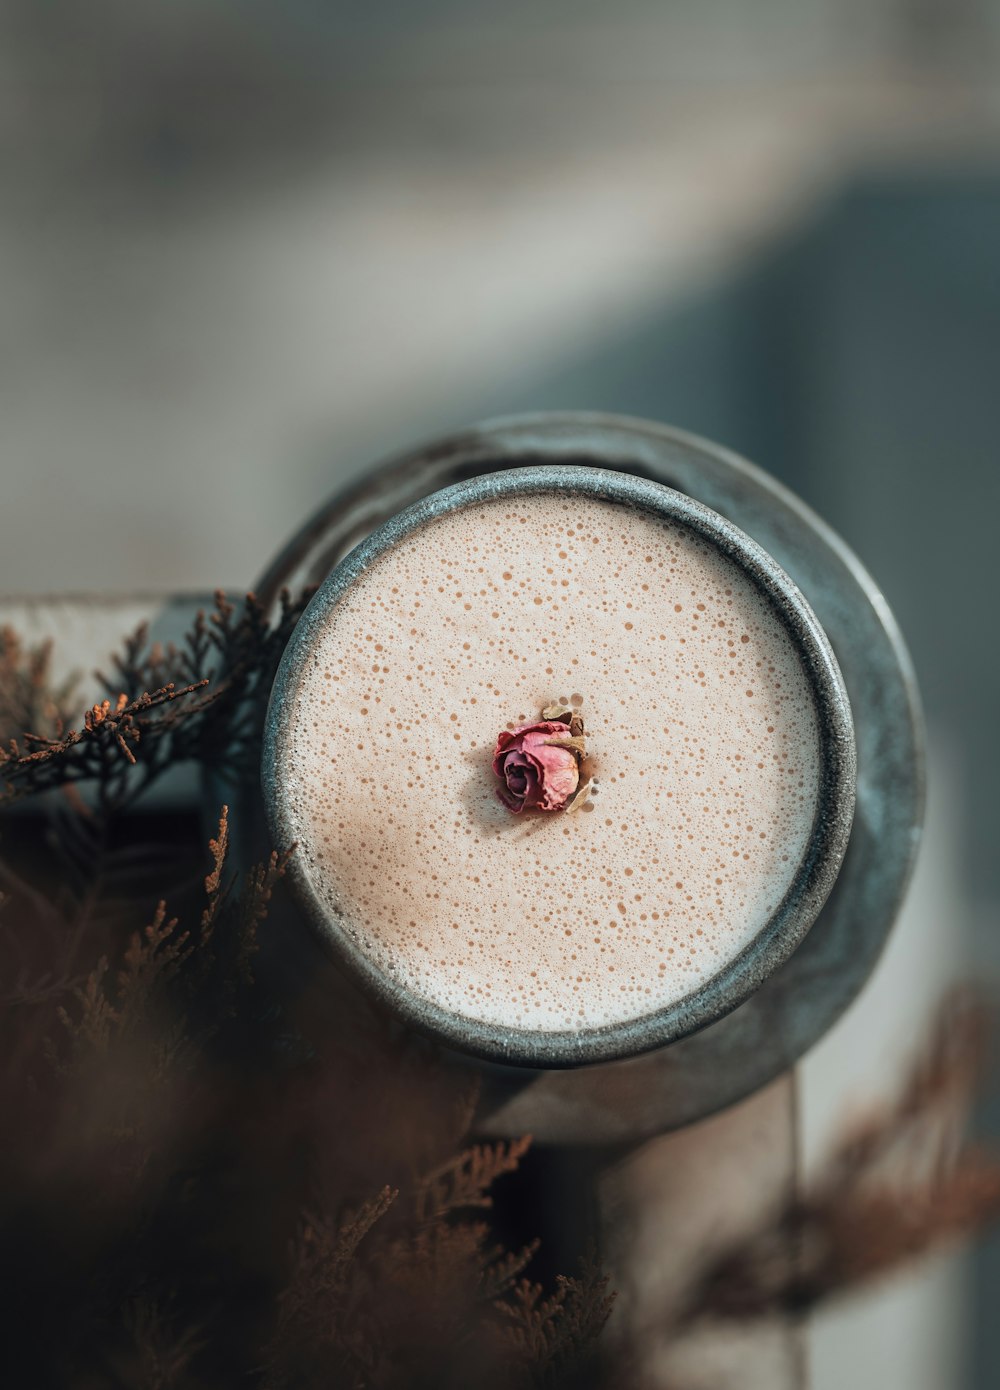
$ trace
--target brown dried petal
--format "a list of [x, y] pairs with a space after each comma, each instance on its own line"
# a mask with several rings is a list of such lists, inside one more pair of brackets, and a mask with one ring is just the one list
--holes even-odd
[[565, 748], [571, 750], [579, 757], [584, 756], [586, 750], [585, 739], [581, 736], [575, 737], [570, 736], [566, 737], [552, 737], [545, 740], [545, 745]]
[[588, 777], [579, 787], [564, 807], [564, 812], [569, 813], [579, 809], [586, 803], [594, 786], [594, 777]]

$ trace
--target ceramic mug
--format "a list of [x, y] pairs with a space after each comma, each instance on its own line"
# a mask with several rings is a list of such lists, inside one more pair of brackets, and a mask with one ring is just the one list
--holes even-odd
[[[266, 723], [262, 775], [267, 814], [274, 844], [300, 843], [289, 872], [295, 896], [318, 937], [367, 992], [406, 1023], [463, 1053], [494, 1063], [545, 1070], [619, 1060], [666, 1046], [718, 1022], [750, 998], [799, 946], [816, 919], [838, 875], [848, 843], [855, 803], [855, 738], [850, 702], [838, 664], [819, 620], [792, 579], [764, 549], [729, 520], [689, 496], [646, 477], [573, 463], [529, 463], [483, 473], [433, 493], [388, 519], [336, 564], [312, 599], [284, 655], [272, 693]], [[560, 1030], [501, 1025], [434, 1001], [376, 959], [350, 921], [331, 909], [329, 895], [318, 891], [309, 847], [310, 827], [301, 810], [308, 801], [289, 751], [301, 712], [302, 691], [322, 632], [353, 587], [399, 545], [419, 542], [441, 519], [499, 500], [514, 503], [525, 497], [580, 497], [611, 504], [677, 526], [736, 566], [765, 609], [775, 618], [797, 657], [815, 719], [818, 754], [812, 825], [803, 851], [779, 902], [754, 937], [710, 976], [674, 1002], [620, 1021]], [[438, 788], [446, 806], [454, 805], [454, 788]], [[509, 464], [509, 451], [498, 462]]]

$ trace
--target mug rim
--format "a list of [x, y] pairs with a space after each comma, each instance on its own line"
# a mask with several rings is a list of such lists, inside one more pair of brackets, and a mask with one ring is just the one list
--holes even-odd
[[497, 499], [556, 492], [607, 501], [685, 526], [738, 566], [766, 601], [794, 645], [812, 695], [820, 746], [820, 776], [809, 842], [785, 894], [758, 934], [716, 973], [679, 1000], [637, 1018], [588, 1029], [557, 1031], [502, 1027], [459, 1014], [413, 993], [378, 967], [320, 901], [303, 855], [292, 854], [287, 874], [295, 897], [322, 943], [370, 996], [403, 1022], [455, 1050], [490, 1062], [544, 1070], [613, 1061], [668, 1045], [711, 1024], [740, 1005], [794, 952], [812, 926], [836, 879], [846, 850], [854, 812], [856, 769], [854, 728], [848, 695], [835, 656], [818, 619], [793, 580], [761, 546], [732, 523], [700, 502], [657, 481], [592, 465], [553, 463], [507, 468], [466, 479], [426, 496], [384, 522], [336, 565], [311, 598], [283, 654], [269, 699], [262, 751], [262, 786], [271, 839], [279, 847], [293, 843], [296, 832], [287, 802], [283, 769], [289, 720], [284, 715], [297, 698], [312, 647], [332, 608], [355, 582], [396, 544], [451, 512]]

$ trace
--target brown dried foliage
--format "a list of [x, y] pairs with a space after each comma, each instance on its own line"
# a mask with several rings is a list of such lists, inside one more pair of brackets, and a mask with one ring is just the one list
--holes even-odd
[[72, 677], [59, 688], [53, 688], [51, 678], [52, 643], [48, 641], [33, 647], [27, 647], [13, 628], [4, 625], [0, 630], [0, 744], [27, 730], [36, 730], [48, 737], [59, 737], [68, 721], [66, 711], [75, 681]]
[[280, 656], [309, 595], [308, 591], [294, 601], [284, 592], [273, 624], [252, 592], [238, 608], [219, 591], [211, 614], [199, 614], [180, 647], [150, 643], [147, 624], [141, 625], [114, 659], [111, 679], [96, 673], [109, 694], [84, 713], [79, 726], [67, 728], [68, 688], [51, 694], [45, 689], [51, 652], [47, 645], [30, 651], [7, 629], [0, 636], [0, 682], [6, 688], [0, 698], [0, 801], [84, 782], [94, 783], [101, 804], [116, 809], [133, 800], [170, 766], [192, 760], [240, 774], [255, 767], [263, 710]]
[[581, 1259], [579, 1277], [558, 1276], [555, 1292], [548, 1297], [540, 1285], [522, 1279], [515, 1285], [512, 1297], [501, 1306], [508, 1321], [506, 1335], [525, 1366], [532, 1367], [532, 1379], [539, 1384], [551, 1384], [575, 1376], [585, 1365], [611, 1313], [616, 1294], [609, 1289], [610, 1280], [591, 1251]]
[[[224, 807], [196, 888], [185, 887], [180, 846], [135, 839], [133, 801], [178, 759], [255, 772], [262, 713], [273, 671], [302, 604], [285, 601], [273, 628], [251, 596], [239, 611], [222, 598], [176, 651], [151, 648], [140, 629], [117, 660], [109, 695], [67, 734], [68, 689], [49, 690], [50, 652], [0, 634], [0, 707], [8, 798], [59, 791], [40, 800], [37, 832], [25, 841], [17, 815], [0, 824], [6, 840], [0, 864], [0, 1121], [0, 1242], [10, 1290], [0, 1346], [6, 1383], [189, 1390], [240, 1384], [287, 1390], [312, 1387], [506, 1387], [596, 1383], [595, 1346], [612, 1307], [607, 1278], [592, 1258], [548, 1289], [527, 1277], [538, 1243], [507, 1250], [491, 1226], [494, 1189], [519, 1168], [529, 1142], [474, 1143], [475, 1095], [425, 1045], [401, 1036], [315, 964], [308, 989], [294, 998], [253, 979], [260, 934], [288, 858], [273, 852], [239, 878], [229, 867], [230, 824]], [[813, 1184], [701, 1272], [667, 1335], [710, 1321], [797, 1315], [980, 1228], [1000, 1212], [1000, 1158], [962, 1137], [983, 1051], [985, 1012], [979, 1003], [953, 996], [897, 1098], [846, 1131]], [[605, 1383], [629, 1384], [629, 1368], [619, 1360]], [[90, 780], [97, 794], [85, 802], [76, 786]]]
[[1000, 1156], [994, 1148], [966, 1141], [963, 1135], [984, 1053], [989, 1013], [984, 1003], [963, 990], [945, 999], [925, 1047], [893, 1100], [847, 1129], [814, 1181], [749, 1238], [715, 1260], [693, 1292], [683, 1318], [745, 1318], [804, 1314], [819, 1304], [898, 1270], [918, 1257], [974, 1234], [1000, 1216]]
[[[508, 1332], [507, 1319], [515, 1316], [525, 1289], [534, 1288], [521, 1277], [537, 1250], [537, 1241], [517, 1251], [506, 1250], [493, 1239], [489, 1225], [469, 1214], [488, 1205], [487, 1187], [499, 1176], [513, 1170], [528, 1141], [513, 1145], [477, 1145], [457, 1155], [450, 1167], [478, 1177], [447, 1186], [443, 1200], [428, 1200], [428, 1192], [442, 1192], [440, 1172], [420, 1175], [403, 1189], [386, 1187], [356, 1209], [349, 1209], [335, 1220], [314, 1209], [304, 1215], [294, 1247], [292, 1279], [282, 1298], [276, 1334], [268, 1350], [268, 1387], [320, 1383], [390, 1387], [420, 1385], [526, 1386], [544, 1381], [552, 1358], [549, 1344], [522, 1345]], [[567, 1302], [562, 1340], [584, 1357], [600, 1331], [607, 1311], [595, 1308], [589, 1322], [582, 1307], [571, 1320], [568, 1300], [559, 1292], [557, 1302]], [[552, 1308], [552, 1324], [560, 1323], [559, 1308]]]
[[160, 772], [184, 759], [256, 775], [261, 719], [274, 668], [303, 602], [285, 602], [273, 628], [251, 596], [239, 611], [221, 597], [176, 651], [152, 648], [140, 628], [116, 661], [108, 695], [70, 729], [67, 691], [49, 692], [49, 649], [27, 650], [9, 633], [0, 648], [0, 710], [6, 737], [2, 773], [11, 807], [2, 830], [0, 966], [5, 992], [0, 1028], [0, 1245], [9, 1285], [0, 1348], [4, 1384], [187, 1389], [213, 1386], [513, 1386], [534, 1383], [593, 1345], [606, 1310], [574, 1296], [575, 1281], [558, 1284], [545, 1319], [551, 1337], [512, 1336], [534, 1296], [523, 1281], [537, 1244], [506, 1250], [490, 1228], [492, 1189], [516, 1169], [528, 1143], [471, 1143], [475, 1095], [441, 1066], [432, 1049], [397, 1033], [318, 965], [313, 988], [295, 998], [253, 978], [261, 932], [289, 855], [272, 853], [239, 876], [230, 867], [230, 824], [226, 807], [194, 885], [183, 845], [135, 836], [143, 817], [131, 807]]

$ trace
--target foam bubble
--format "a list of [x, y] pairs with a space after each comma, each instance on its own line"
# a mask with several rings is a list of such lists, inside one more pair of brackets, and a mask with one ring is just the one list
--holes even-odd
[[[419, 997], [455, 1014], [502, 1027], [554, 1031], [586, 1029], [635, 1019], [677, 1001], [711, 978], [758, 934], [791, 883], [811, 834], [819, 772], [818, 726], [801, 660], [781, 624], [739, 568], [687, 528], [606, 501], [555, 494], [484, 503], [438, 518], [385, 553], [330, 611], [290, 712], [286, 775], [294, 833], [316, 891], [377, 966]], [[582, 705], [596, 787], [583, 811], [513, 815], [495, 800], [491, 760], [498, 731], [539, 718], [541, 708], [555, 698]]]

